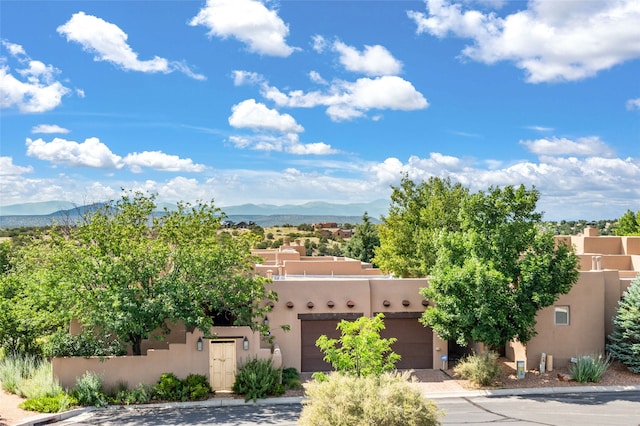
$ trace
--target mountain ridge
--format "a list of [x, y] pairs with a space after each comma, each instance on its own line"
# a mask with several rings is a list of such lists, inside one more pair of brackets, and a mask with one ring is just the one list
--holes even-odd
[[[243, 205], [220, 207], [231, 222], [253, 222], [263, 227], [284, 224], [298, 225], [304, 223], [332, 222], [343, 223], [359, 223], [365, 211], [369, 215], [373, 223], [380, 223], [379, 217], [388, 212], [388, 201], [380, 199], [367, 203], [354, 203], [342, 204], [320, 201], [307, 203], [299, 205], [288, 204], [282, 205], [248, 203]], [[97, 203], [80, 206], [64, 202], [45, 202], [41, 203], [29, 203], [0, 207], [0, 228], [10, 228], [40, 226], [78, 221], [84, 214], [94, 211], [106, 203]], [[173, 210], [175, 205], [164, 203], [158, 203], [158, 211], [169, 210]], [[68, 206], [68, 208], [48, 212], [46, 210], [58, 205]], [[27, 212], [47, 212], [37, 214]], [[15, 214], [6, 214], [7, 211]]]

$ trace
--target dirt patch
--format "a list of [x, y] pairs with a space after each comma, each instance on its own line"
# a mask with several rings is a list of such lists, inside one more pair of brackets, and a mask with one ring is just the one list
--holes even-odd
[[640, 385], [640, 374], [636, 374], [627, 369], [624, 365], [617, 361], [613, 362], [604, 375], [598, 383], [582, 383], [575, 381], [570, 381], [562, 380], [562, 376], [570, 375], [568, 367], [554, 369], [553, 371], [542, 374], [536, 370], [530, 370], [526, 372], [524, 379], [518, 379], [517, 376], [515, 363], [501, 357], [500, 361], [502, 372], [500, 380], [492, 387], [479, 388], [468, 381], [455, 376], [453, 370], [446, 371], [465, 389], [498, 389], [503, 388], [508, 389], [529, 388], [560, 387], [583, 386], [587, 385], [610, 386]]
[[18, 406], [24, 399], [16, 395], [8, 393], [1, 389], [0, 390], [0, 426], [6, 426], [15, 424], [20, 421], [39, 414], [41, 413], [32, 412], [20, 409]]

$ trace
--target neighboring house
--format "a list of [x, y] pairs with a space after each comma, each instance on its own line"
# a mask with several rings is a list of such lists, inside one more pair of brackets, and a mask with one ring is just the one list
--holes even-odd
[[[269, 336], [261, 336], [248, 327], [213, 327], [218, 339], [205, 339], [199, 330], [187, 330], [179, 325], [173, 325], [171, 334], [163, 341], [151, 339], [143, 345], [145, 356], [109, 358], [104, 362], [94, 359], [74, 358], [54, 359], [54, 373], [64, 386], [72, 386], [76, 378], [89, 369], [104, 374], [105, 386], [115, 386], [120, 381], [128, 382], [130, 386], [155, 382], [161, 373], [170, 371], [181, 377], [194, 373], [206, 374], [215, 390], [229, 390], [234, 380], [236, 368], [252, 357], [273, 358], [275, 366], [293, 367], [304, 372], [327, 370], [331, 367], [322, 360], [322, 354], [315, 346], [316, 339], [323, 334], [333, 337], [339, 336], [336, 326], [341, 319], [351, 320], [363, 315], [370, 316], [384, 312], [386, 328], [381, 335], [399, 339], [391, 348], [403, 357], [397, 365], [401, 368], [426, 369], [441, 368], [448, 353], [448, 343], [417, 321], [429, 303], [418, 293], [420, 288], [428, 286], [428, 279], [399, 279], [384, 275], [370, 264], [343, 257], [305, 257], [305, 246], [286, 242], [281, 248], [253, 251], [264, 260], [255, 266], [255, 272], [274, 281], [270, 288], [278, 294], [278, 302], [273, 303], [271, 312], [263, 320], [269, 327]], [[581, 270], [579, 280], [568, 294], [561, 296], [554, 305], [540, 311], [537, 316], [537, 335], [524, 347], [516, 341], [506, 346], [506, 356], [513, 360], [526, 360], [528, 369], [537, 367], [542, 352], [553, 356], [555, 366], [566, 366], [572, 357], [604, 352], [606, 336], [612, 332], [611, 318], [615, 315], [618, 300], [640, 270], [640, 237], [599, 237], [596, 230], [588, 228], [583, 236], [557, 237], [574, 245], [580, 258]]]
[[527, 369], [538, 368], [542, 353], [553, 356], [554, 365], [560, 367], [568, 365], [571, 359], [582, 355], [603, 354], [607, 337], [613, 330], [612, 318], [616, 315], [618, 303], [626, 289], [640, 272], [640, 237], [599, 236], [596, 228], [586, 228], [581, 236], [564, 236], [556, 238], [572, 245], [580, 258], [580, 275], [578, 281], [567, 295], [562, 295], [554, 305], [543, 309], [536, 316], [536, 329], [538, 333], [525, 347], [517, 342], [508, 345], [506, 355], [513, 360], [526, 360]]
[[334, 222], [325, 222], [323, 223], [317, 223], [313, 224], [314, 228], [317, 229], [337, 228], [338, 228], [338, 224]]

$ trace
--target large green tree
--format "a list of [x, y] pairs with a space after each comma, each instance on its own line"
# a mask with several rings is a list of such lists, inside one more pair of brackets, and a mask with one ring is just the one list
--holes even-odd
[[[130, 345], [134, 354], [141, 354], [141, 341], [149, 336], [152, 331], [168, 332], [167, 321], [182, 321], [189, 327], [198, 327], [207, 333], [217, 320], [224, 318], [225, 324], [249, 325], [258, 329], [261, 325], [256, 319], [263, 315], [265, 308], [258, 302], [276, 297], [266, 289], [267, 279], [252, 274], [253, 258], [250, 251], [252, 241], [244, 237], [234, 238], [227, 234], [218, 232], [224, 214], [211, 203], [179, 204], [177, 211], [156, 213], [155, 196], [138, 193], [125, 193], [120, 200], [109, 203], [90, 214], [75, 227], [55, 228], [26, 248], [23, 255], [8, 274], [0, 289], [12, 299], [24, 297], [20, 305], [27, 314], [15, 313], [10, 318], [24, 319], [30, 312], [42, 324], [34, 330], [42, 336], [55, 331], [74, 317], [89, 331], [113, 336], [121, 343]], [[52, 322], [48, 314], [57, 315], [58, 321]], [[30, 289], [27, 293], [20, 291], [20, 286]]]
[[635, 373], [640, 373], [640, 277], [637, 277], [626, 291], [622, 299], [619, 303], [616, 317], [614, 317], [614, 330], [611, 336], [609, 336], [610, 342], [607, 346], [608, 350], [613, 357], [619, 360], [628, 367], [628, 369]]
[[371, 221], [366, 211], [362, 217], [362, 222], [356, 225], [354, 233], [344, 248], [344, 254], [345, 256], [365, 262], [370, 262], [374, 256], [374, 251], [376, 247], [379, 247], [380, 241], [376, 227]]
[[640, 235], [640, 209], [636, 214], [631, 210], [627, 210], [620, 218], [615, 226], [614, 230], [616, 235], [621, 236], [629, 236]]
[[468, 196], [469, 191], [459, 183], [454, 183], [450, 180], [433, 177], [418, 184], [404, 176], [399, 187], [392, 187], [391, 201], [388, 215], [382, 218], [383, 222], [379, 227], [380, 246], [375, 251], [374, 263], [384, 270], [401, 277], [423, 277], [430, 273], [435, 263], [437, 251], [437, 237], [441, 231], [458, 231], [460, 227], [459, 213], [463, 202]]
[[434, 306], [427, 309], [422, 318], [424, 324], [431, 327], [443, 338], [453, 340], [462, 345], [475, 341], [482, 342], [490, 346], [500, 346], [514, 339], [526, 344], [535, 334], [535, 316], [539, 310], [554, 303], [561, 294], [567, 294], [578, 278], [578, 258], [572, 249], [563, 244], [557, 244], [552, 233], [543, 231], [540, 225], [541, 216], [535, 209], [539, 194], [537, 190], [508, 186], [504, 188], [492, 187], [471, 195], [463, 201], [460, 211], [460, 229], [456, 231], [440, 231], [437, 243], [437, 256], [428, 287], [421, 290], [422, 296], [434, 302]]

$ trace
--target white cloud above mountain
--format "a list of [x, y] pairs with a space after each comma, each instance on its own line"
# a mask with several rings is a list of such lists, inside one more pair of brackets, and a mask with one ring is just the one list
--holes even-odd
[[155, 170], [169, 172], [203, 172], [207, 167], [200, 164], [194, 164], [191, 159], [184, 159], [174, 155], [166, 154], [160, 151], [148, 151], [127, 154], [124, 158], [112, 152], [108, 146], [95, 137], [91, 137], [82, 142], [71, 141], [61, 138], [54, 138], [51, 142], [47, 142], [40, 138], [35, 140], [26, 138], [27, 155], [36, 159], [49, 162], [57, 166], [63, 166], [71, 168], [90, 168], [110, 170], [115, 169], [121, 169], [126, 165], [135, 173], [140, 173], [144, 167]]

